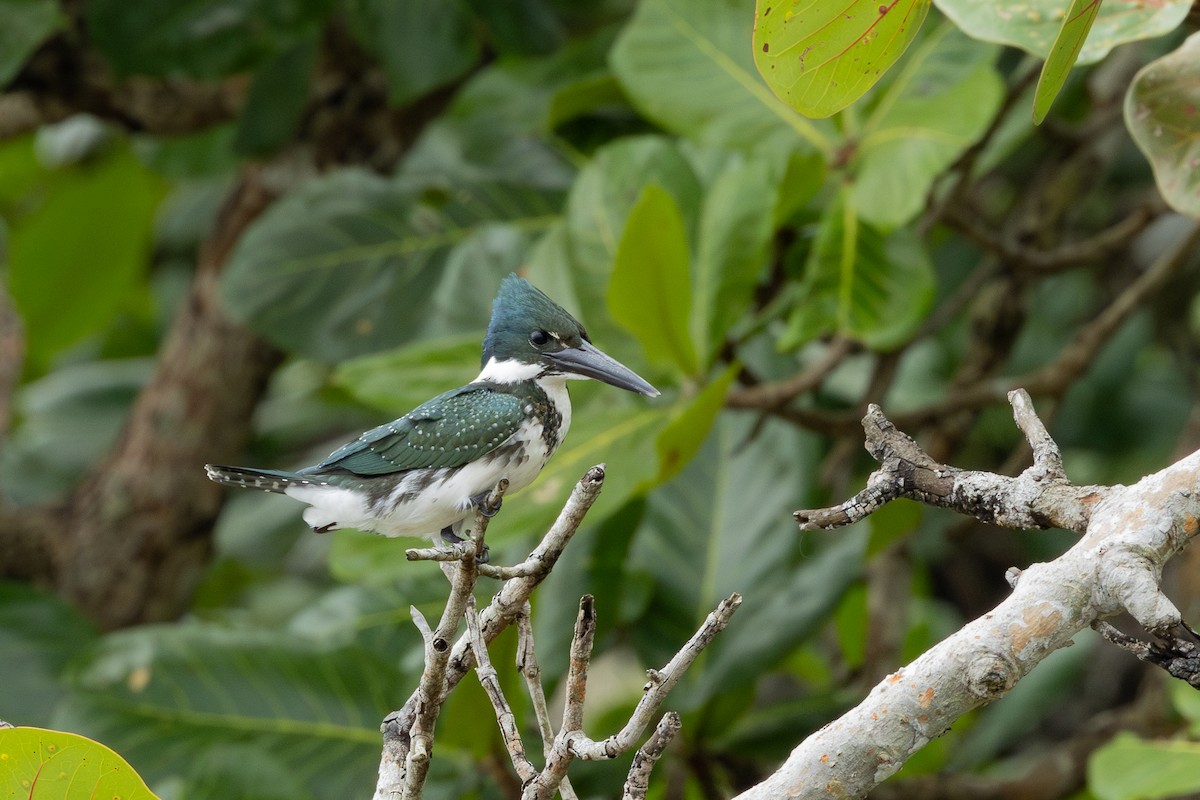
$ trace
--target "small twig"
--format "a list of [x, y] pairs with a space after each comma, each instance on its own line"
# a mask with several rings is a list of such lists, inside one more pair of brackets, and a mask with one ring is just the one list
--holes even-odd
[[742, 602], [741, 595], [734, 593], [722, 601], [708, 616], [693, 636], [661, 670], [648, 670], [648, 680], [643, 689], [644, 694], [627, 723], [618, 733], [598, 742], [579, 735], [571, 742], [572, 748], [578, 757], [585, 760], [611, 759], [630, 749], [647, 726], [663, 701], [695, 659], [725, 627]]
[[1018, 427], [1024, 434], [1032, 450], [1036, 476], [1045, 479], [1066, 480], [1061, 453], [1057, 444], [1050, 435], [1045, 426], [1033, 407], [1029, 394], [1023, 389], [1016, 389], [1008, 393], [1008, 398], [1013, 410], [1014, 419]]
[[859, 350], [860, 346], [851, 340], [839, 337], [832, 341], [818, 360], [794, 376], [776, 382], [762, 383], [731, 392], [726, 396], [725, 405], [730, 408], [744, 408], [767, 409], [783, 407], [793, 399], [815, 388], [849, 355]]
[[515, 770], [523, 785], [537, 776], [537, 770], [526, 755], [523, 741], [513, 712], [503, 693], [496, 671], [490, 660], [480, 627], [474, 597], [468, 597], [466, 611], [466, 625], [476, 658], [476, 673], [480, 683], [492, 704], [499, 728]]
[[681, 722], [678, 713], [672, 711], [665, 713], [651, 736], [635, 755], [624, 786], [622, 800], [645, 800], [648, 789], [650, 773], [670, 742], [681, 728]]
[[544, 565], [528, 559], [515, 565], [507, 566], [484, 564], [479, 565], [480, 576], [503, 580], [508, 580], [516, 578], [526, 578], [535, 576], [543, 571]]
[[420, 610], [415, 605], [410, 607], [410, 615], [415, 626], [421, 634], [423, 640], [427, 646], [432, 642], [433, 636], [433, 632], [428, 622]]
[[1179, 622], [1179, 630], [1168, 635], [1165, 643], [1147, 642], [1122, 632], [1107, 622], [1102, 620], [1093, 623], [1092, 627], [1108, 641], [1134, 654], [1139, 660], [1160, 667], [1173, 677], [1183, 680], [1194, 688], [1200, 688], [1200, 650], [1197, 646], [1197, 635], [1184, 622]]
[[407, 561], [424, 561], [447, 562], [461, 561], [469, 553], [475, 553], [475, 544], [469, 540], [438, 547], [418, 548], [407, 548], [405, 552]]
[[428, 772], [433, 745], [433, 730], [446, 696], [444, 689], [446, 667], [449, 659], [451, 646], [477, 578], [475, 551], [473, 547], [459, 562], [453, 575], [451, 592], [437, 628], [425, 640], [425, 666], [416, 693], [415, 715], [409, 734], [409, 748], [406, 759], [402, 795], [403, 800], [419, 800]]
[[1128, 246], [1134, 237], [1141, 232], [1161, 214], [1161, 208], [1144, 205], [1136, 208], [1125, 217], [1088, 239], [1061, 245], [1051, 250], [1036, 250], [1028, 248], [995, 233], [992, 227], [980, 221], [975, 210], [955, 206], [948, 208], [944, 220], [965, 236], [1010, 264], [1014, 264], [1035, 273], [1049, 274], [1089, 263], [1102, 261]]
[[[946, 508], [999, 526], [1026, 529], [1060, 528], [1082, 532], [1086, 529], [1094, 503], [1104, 492], [1103, 487], [1071, 485], [1064, 479], [1046, 482], [1037, 471], [1027, 471], [1017, 478], [956, 468], [935, 461], [885, 417], [879, 407], [872, 404], [862, 422], [866, 435], [866, 448], [882, 465], [870, 477], [865, 488], [853, 497], [837, 506], [795, 512], [794, 516], [801, 529], [814, 530], [840, 527], [859, 521], [891, 500], [903, 497]], [[1013, 392], [1014, 413], [1037, 439], [1037, 428], [1044, 429], [1033, 414], [1027, 393]], [[1043, 462], [1053, 462], [1050, 450], [1058, 450], [1047, 433], [1038, 445]]]
[[[518, 645], [515, 665], [525, 681], [534, 711], [543, 745], [543, 756], [548, 760], [554, 741], [555, 735], [550, 718], [548, 706], [541, 680], [541, 670], [537, 660], [531, 620], [531, 609], [527, 601], [516, 621], [518, 633]], [[563, 800], [578, 800], [568, 777], [564, 776], [559, 786], [559, 794]]]
[[522, 800], [550, 800], [573, 759], [592, 760], [612, 759], [632, 749], [665, 698], [697, 656], [727, 624], [742, 602], [740, 595], [734, 593], [721, 602], [689, 640], [661, 670], [648, 670], [642, 698], [621, 731], [600, 741], [591, 740], [579, 727], [582, 721], [582, 698], [586, 691], [586, 656], [590, 651], [595, 622], [589, 598], [582, 600], [571, 651], [571, 664], [567, 685], [567, 709], [564, 713], [564, 726], [557, 736], [542, 773], [524, 788]]
[[[558, 518], [526, 562], [537, 562], [541, 566], [535, 573], [507, 581], [491, 602], [479, 615], [480, 628], [485, 642], [490, 642], [512, 622], [526, 605], [532, 592], [550, 572], [564, 549], [574, 535], [588, 510], [598, 496], [604, 482], [604, 467], [600, 465], [590, 469], [577, 484]], [[382, 724], [383, 744], [375, 800], [393, 800], [401, 796], [402, 788], [406, 781], [408, 757], [413, 745], [410, 734], [424, 696], [420, 685], [399, 710], [388, 715]], [[463, 636], [454, 646], [445, 665], [438, 695], [444, 699], [475, 664], [473, 649], [468, 636]]]
[[566, 698], [561, 731], [574, 731], [582, 728], [583, 708], [586, 697], [587, 680], [596, 627], [594, 598], [591, 594], [581, 597], [570, 651], [568, 672], [566, 682]]

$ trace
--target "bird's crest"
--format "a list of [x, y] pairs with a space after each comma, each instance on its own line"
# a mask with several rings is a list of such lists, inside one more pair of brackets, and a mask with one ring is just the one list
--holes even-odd
[[537, 331], [542, 331], [551, 337], [549, 347], [575, 347], [582, 341], [590, 341], [585, 327], [568, 312], [532, 284], [512, 273], [503, 279], [492, 307], [492, 315], [484, 341], [481, 364], [485, 365], [494, 357], [499, 360], [512, 359], [528, 362], [536, 360], [542, 347], [537, 344]]

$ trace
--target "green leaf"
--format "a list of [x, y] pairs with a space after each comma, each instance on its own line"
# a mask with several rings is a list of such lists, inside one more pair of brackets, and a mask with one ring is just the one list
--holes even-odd
[[24, 797], [30, 800], [53, 800], [89, 797], [120, 798], [124, 800], [154, 800], [155, 796], [129, 764], [111, 749], [97, 742], [76, 734], [37, 728], [20, 727], [0, 730], [0, 795], [11, 798]]
[[657, 666], [671, 656], [719, 601], [735, 591], [744, 595], [743, 605], [728, 627], [687, 674], [672, 705], [691, 709], [734, 687], [742, 687], [775, 663], [825, 621], [849, 583], [860, 575], [865, 536], [852, 532], [829, 541], [815, 556], [788, 513], [805, 482], [814, 452], [806, 436], [783, 424], [769, 421], [750, 446], [744, 446], [754, 420], [721, 416], [701, 451], [676, 478], [652, 494], [628, 562], [649, 578], [653, 593], [650, 605], [629, 631], [645, 664]]
[[216, 78], [252, 68], [295, 39], [313, 33], [323, 20], [332, 0], [174, 0], [166, 4], [155, 0], [95, 0], [87, 4], [87, 28], [93, 42], [120, 74], [182, 75], [204, 79]]
[[63, 25], [63, 18], [58, 11], [58, 4], [52, 0], [0, 0], [0, 87], [6, 85], [17, 73], [36, 48]]
[[381, 61], [388, 81], [390, 98], [394, 104], [403, 105], [438, 87], [445, 85], [467, 73], [480, 57], [480, 44], [475, 35], [471, 14], [464, 3], [439, 0], [406, 0], [400, 3], [389, 0], [352, 0], [347, 3], [346, 17], [351, 29], [367, 49]]
[[610, 55], [612, 69], [633, 103], [649, 118], [670, 130], [705, 142], [745, 148], [772, 137], [799, 137], [826, 153], [831, 151], [827, 128], [803, 118], [776, 97], [758, 75], [746, 43], [747, 11], [743, 4], [729, 0], [643, 0], [621, 34]]
[[448, 188], [461, 183], [501, 182], [556, 190], [569, 188], [575, 172], [562, 153], [561, 143], [548, 138], [550, 111], [556, 93], [603, 70], [611, 35], [604, 31], [568, 45], [547, 58], [500, 60], [474, 74], [456, 94], [449, 108], [430, 123], [404, 159], [399, 173], [427, 185], [441, 185]]
[[780, 180], [764, 161], [735, 159], [730, 161], [709, 186], [704, 198], [698, 231], [699, 243], [695, 266], [695, 291], [693, 336], [702, 349], [703, 363], [708, 364], [719, 350], [732, 327], [746, 311], [766, 268], [768, 250], [774, 231], [774, 212], [780, 200]]
[[675, 411], [670, 421], [657, 437], [656, 448], [658, 452], [660, 469], [658, 482], [663, 483], [673, 478], [690, 462], [706, 439], [722, 407], [729, 387], [740, 369], [740, 364], [730, 366], [706, 386], [688, 403]]
[[[95, 160], [62, 169], [41, 171], [36, 184], [8, 214], [9, 289], [26, 325], [29, 358], [35, 369], [44, 369], [54, 355], [111, 322], [145, 268], [149, 255], [155, 210], [163, 194], [163, 183], [139, 163], [126, 146], [117, 147]], [[34, 158], [30, 143], [27, 157]], [[0, 186], [7, 178], [0, 173]]]
[[340, 364], [332, 376], [333, 383], [347, 390], [357, 399], [381, 409], [399, 414], [410, 410], [431, 397], [472, 380], [479, 371], [481, 333], [429, 340], [422, 340], [406, 346], [382, 353], [355, 358]]
[[887, 3], [852, 0], [847, 3], [818, 5], [810, 4], [801, 9], [780, 0], [757, 0], [753, 44], [754, 58], [759, 71], [773, 91], [799, 112], [809, 117], [827, 117], [846, 107], [864, 94], [905, 51], [914, 39], [929, 10], [929, 0], [893, 0]]
[[[609, 279], [626, 224], [634, 205], [647, 185], [656, 183], [671, 194], [689, 231], [696, 221], [702, 188], [692, 168], [674, 141], [661, 137], [624, 137], [599, 150], [578, 176], [567, 200], [565, 241], [561, 242], [566, 258], [551, 262], [531, 260], [530, 277], [549, 291], [552, 284], [569, 282], [574, 295], [574, 306], [598, 341], [624, 335], [605, 313]], [[566, 292], [555, 292], [553, 296], [570, 306]]]
[[561, 45], [566, 33], [563, 25], [558, 18], [554, 4], [545, 0], [514, 0], [504, 3], [497, 3], [490, 0], [464, 0], [486, 28], [491, 42], [503, 53], [518, 55], [544, 54], [554, 50]]
[[857, 218], [852, 204], [843, 193], [841, 200], [830, 204], [822, 218], [806, 267], [800, 294], [786, 331], [779, 342], [781, 349], [795, 347], [823, 333], [833, 332], [859, 340], [873, 348], [884, 350], [894, 348], [903, 343], [925, 316], [932, 302], [935, 287], [932, 266], [921, 242], [913, 232], [903, 228], [886, 235]]
[[1200, 731], [1200, 694], [1185, 681], [1171, 681], [1166, 684], [1167, 691], [1173, 710], [1188, 722], [1188, 733], [1193, 739]]
[[1089, 791], [1099, 800], [1152, 800], [1190, 795], [1200, 791], [1200, 743], [1185, 741], [1148, 741], [1123, 731], [1092, 754], [1088, 762], [1087, 777]]
[[501, 277], [519, 267], [529, 233], [546, 227], [556, 218], [556, 194], [495, 184], [459, 187], [451, 196], [416, 197], [395, 183], [358, 170], [344, 170], [312, 181], [269, 208], [240, 239], [223, 276], [222, 292], [229, 309], [260, 333], [285, 348], [330, 361], [393, 347], [418, 336], [431, 337], [482, 329], [488, 318], [491, 300]]
[[74, 363], [60, 367], [21, 387], [14, 400], [21, 422], [10, 434], [0, 458], [0, 482], [11, 502], [23, 504], [40, 503], [59, 498], [77, 484], [86, 470], [104, 455], [126, 422], [130, 406], [152, 374], [154, 365], [151, 359], [102, 359]]
[[686, 374], [695, 374], [697, 370], [696, 352], [689, 334], [691, 295], [687, 236], [679, 209], [669, 193], [658, 184], [649, 184], [641, 192], [629, 215], [616, 252], [607, 298], [609, 311], [614, 320], [636, 335], [650, 357], [662, 363], [673, 363]]
[[1033, 107], [1033, 122], [1039, 125], [1044, 119], [1050, 107], [1065, 83], [1068, 74], [1076, 62], [1101, 7], [1101, 0], [1073, 0], [1069, 8], [1044, 64], [1037, 84]]
[[296, 133], [307, 101], [310, 83], [317, 53], [317, 38], [312, 37], [301, 40], [282, 51], [260, 67], [251, 86], [239, 118], [234, 143], [237, 152], [251, 156], [263, 156], [274, 152], [286, 144]]
[[1193, 34], [1176, 50], [1148, 64], [1137, 73], [1127, 92], [1124, 107], [1125, 121], [1136, 144], [1150, 161], [1159, 190], [1168, 204], [1181, 213], [1200, 217], [1200, 172], [1195, 168], [1200, 156], [1200, 117], [1195, 113], [1200, 103], [1200, 34]]
[[71, 658], [88, 647], [96, 636], [95, 628], [75, 610], [54, 595], [14, 582], [0, 582], [0, 663], [21, 664], [20, 668], [9, 671], [0, 690], [0, 707], [3, 719], [12, 724], [42, 725], [49, 723], [49, 713], [65, 693], [60, 681], [60, 673]]
[[[974, 39], [1015, 46], [1040, 58], [1048, 56], [1067, 16], [1067, 3], [1063, 0], [1004, 0], [1000, 2], [979, 2], [975, 0], [934, 0], [939, 9], [962, 30]], [[1104, 0], [1098, 16], [1075, 62], [1082, 65], [1097, 62], [1104, 58], [1113, 47], [1126, 42], [1156, 37], [1175, 29], [1184, 19], [1191, 5], [1190, 0], [1165, 0], [1148, 4], [1142, 0]]]
[[72, 683], [72, 696], [60, 711], [55, 723], [108, 741], [130, 757], [150, 780], [191, 772], [194, 764], [212, 750], [247, 744], [268, 752], [317, 797], [339, 796], [348, 787], [373, 783], [378, 764], [380, 720], [407, 691], [397, 671], [366, 650], [352, 646], [329, 651], [284, 633], [262, 633], [196, 625], [146, 627], [108, 635], [90, 658], [80, 663]]
[[1004, 83], [992, 65], [997, 49], [973, 41], [948, 24], [942, 24], [913, 51], [893, 80], [882, 88], [863, 127], [853, 166], [855, 206], [862, 219], [887, 230], [907, 223], [924, 208], [927, 195], [934, 181], [984, 132], [1002, 103]]

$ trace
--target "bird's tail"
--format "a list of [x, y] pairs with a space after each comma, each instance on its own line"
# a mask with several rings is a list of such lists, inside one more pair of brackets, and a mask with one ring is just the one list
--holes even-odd
[[204, 465], [209, 479], [223, 485], [261, 490], [276, 493], [284, 493], [288, 486], [322, 484], [322, 480], [309, 476], [287, 471], [259, 469], [208, 464]]

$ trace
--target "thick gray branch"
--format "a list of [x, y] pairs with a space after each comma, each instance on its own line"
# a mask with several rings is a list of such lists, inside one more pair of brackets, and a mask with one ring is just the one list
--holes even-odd
[[[1079, 523], [1084, 534], [1075, 546], [1052, 562], [1033, 564], [1021, 572], [1013, 571], [1014, 591], [1003, 603], [884, 679], [863, 702], [798, 745], [774, 775], [739, 796], [739, 800], [775, 798], [858, 798], [900, 769], [905, 761], [969, 710], [999, 699], [1048, 654], [1069, 644], [1079, 630], [1126, 611], [1148, 631], [1173, 642], [1185, 628], [1178, 610], [1157, 588], [1164, 563], [1187, 544], [1200, 528], [1200, 451], [1129, 487], [1073, 487], [1050, 477], [1037, 478], [1038, 471], [1054, 464], [1049, 444], [1032, 442], [1040, 462], [1018, 478], [966, 472], [930, 463], [916, 445], [893, 428], [875, 407], [864, 421], [871, 451], [885, 463], [861, 498], [838, 507], [847, 518], [886, 496], [909, 496], [1008, 524], [1020, 519]], [[1019, 415], [1032, 412], [1019, 393], [1012, 399]], [[1038, 440], [1040, 425], [1026, 419], [1021, 428]], [[837, 522], [835, 509], [805, 513]], [[1188, 657], [1185, 653], [1169, 660], [1177, 669]]]

